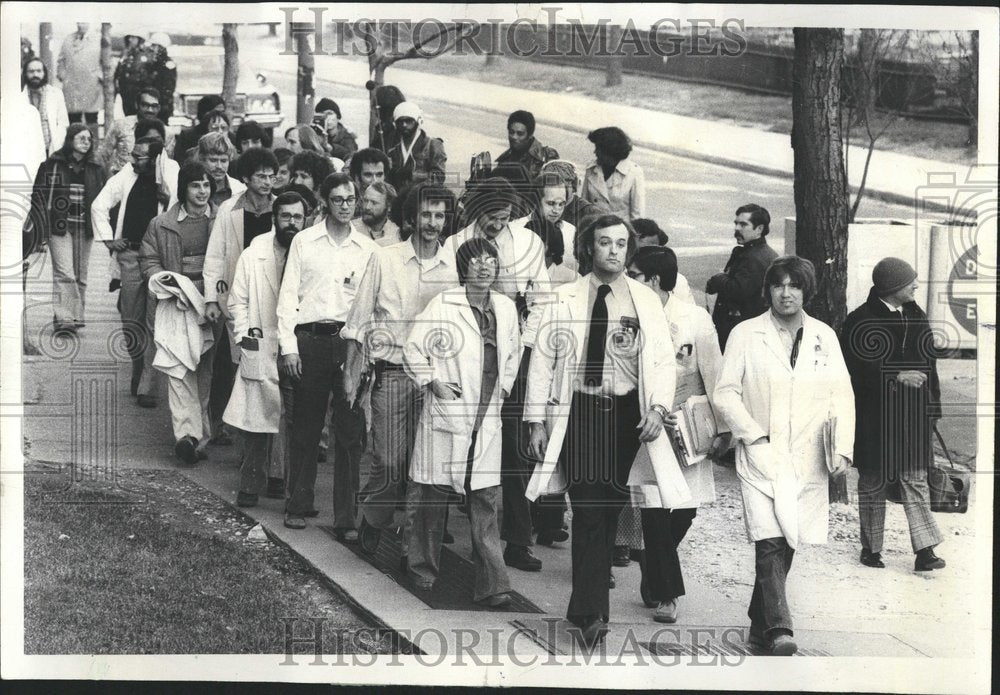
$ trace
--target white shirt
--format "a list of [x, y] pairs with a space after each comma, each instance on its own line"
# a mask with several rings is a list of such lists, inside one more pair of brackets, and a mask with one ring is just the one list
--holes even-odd
[[279, 343], [282, 355], [298, 354], [298, 345], [294, 332], [296, 325], [324, 321], [346, 321], [358, 289], [363, 272], [373, 251], [378, 248], [375, 242], [352, 229], [342, 243], [337, 244], [327, 231], [325, 221], [296, 233], [289, 250], [277, 305]]

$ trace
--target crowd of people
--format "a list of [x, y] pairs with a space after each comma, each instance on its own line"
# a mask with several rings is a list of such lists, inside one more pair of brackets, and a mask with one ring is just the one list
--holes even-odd
[[[739, 478], [748, 537], [755, 544], [756, 576], [749, 610], [751, 642], [768, 654], [787, 655], [797, 651], [784, 585], [798, 544], [826, 542], [829, 480], [856, 464], [861, 470], [861, 563], [884, 568], [881, 556], [887, 481], [899, 480], [919, 571], [945, 567], [932, 549], [943, 540], [929, 509], [926, 476], [933, 420], [940, 416], [940, 395], [926, 314], [912, 301], [917, 275], [906, 261], [887, 257], [875, 267], [870, 300], [853, 312], [840, 335], [804, 310], [816, 290], [816, 271], [807, 259], [778, 255], [767, 243], [771, 215], [756, 203], [735, 210], [733, 253], [704, 289], [716, 299], [712, 316], [696, 304], [665, 231], [646, 214], [644, 177], [626, 133], [614, 126], [591, 131], [595, 160], [581, 171], [535, 137], [535, 118], [523, 109], [509, 114], [508, 149], [493, 162], [487, 153], [476, 157], [460, 194], [445, 185], [445, 142], [425, 132], [422, 109], [393, 87], [380, 87], [376, 146], [360, 149], [333, 99], [318, 100], [314, 122], [289, 127], [277, 145], [260, 125], [247, 120], [233, 130], [221, 96], [202, 98], [194, 125], [171, 138], [162, 119], [168, 96], [150, 83], [129, 94], [132, 114], [111, 124], [98, 145], [83, 107], [73, 124], [44, 64], [34, 58], [24, 65], [24, 105], [36, 121], [25, 126], [48, 155], [37, 174], [26, 228], [52, 255], [54, 330], [73, 333], [84, 328], [88, 260], [94, 239], [106, 247], [132, 365], [131, 392], [140, 407], [158, 407], [158, 385], [165, 378], [177, 458], [187, 467], [209, 457], [209, 445], [240, 445], [239, 507], [282, 499], [285, 527], [300, 530], [330, 504], [337, 538], [374, 554], [384, 534], [398, 535], [405, 569], [417, 590], [429, 590], [439, 577], [450, 509], [468, 516], [475, 569], [474, 600], [494, 609], [511, 603], [511, 571], [542, 571], [530, 547], [571, 541], [572, 586], [566, 615], [589, 646], [607, 634], [613, 567], [640, 561], [642, 597], [657, 622], [675, 623], [685, 588], [678, 548], [701, 506], [715, 500], [713, 463], [732, 457]], [[332, 457], [333, 499], [316, 499], [317, 469]]]

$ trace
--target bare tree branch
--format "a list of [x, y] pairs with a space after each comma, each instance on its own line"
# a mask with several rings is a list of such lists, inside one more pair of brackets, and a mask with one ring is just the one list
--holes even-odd
[[446, 26], [442, 29], [436, 31], [430, 36], [423, 40], [416, 41], [411, 47], [402, 53], [388, 54], [382, 58], [382, 62], [385, 67], [389, 67], [396, 62], [407, 59], [420, 58], [426, 59], [434, 57], [439, 53], [425, 54], [422, 49], [429, 43], [454, 31], [456, 36], [450, 37], [447, 43], [440, 53], [446, 52], [451, 46], [452, 42], [456, 40], [459, 25], [455, 24], [450, 26]]

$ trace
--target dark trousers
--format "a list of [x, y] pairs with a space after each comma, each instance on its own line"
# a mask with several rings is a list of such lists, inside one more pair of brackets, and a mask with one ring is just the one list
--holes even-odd
[[792, 634], [792, 620], [786, 597], [786, 579], [792, 563], [794, 552], [783, 536], [755, 541], [755, 560], [756, 574], [753, 592], [747, 615], [751, 621], [751, 631], [769, 637], [774, 630], [782, 630]]
[[639, 446], [637, 426], [641, 418], [638, 397], [634, 392], [626, 396], [608, 398], [574, 394], [569, 413], [567, 430], [560, 456], [560, 464], [566, 472], [569, 484], [568, 491], [573, 510], [571, 554], [572, 558], [572, 590], [566, 618], [580, 626], [597, 617], [609, 618], [609, 581], [613, 549], [620, 511], [629, 501], [628, 475]]
[[525, 350], [511, 393], [502, 406], [501, 453], [501, 478], [502, 502], [501, 539], [510, 545], [532, 546], [532, 507], [525, 494], [535, 463], [527, 454], [525, 444], [525, 424], [522, 420], [524, 403], [526, 376], [531, 352], [530, 348]]
[[334, 476], [334, 527], [339, 528], [354, 528], [361, 459], [363, 450], [364, 418], [360, 410], [350, 408], [343, 394], [343, 378], [342, 367], [346, 353], [346, 343], [340, 336], [316, 335], [303, 331], [296, 331], [302, 374], [295, 386], [290, 442], [287, 513], [300, 515], [313, 510], [319, 440], [330, 402], [331, 428], [335, 443]]
[[269, 457], [275, 435], [270, 433], [241, 431], [244, 442], [244, 455], [240, 470], [240, 492], [251, 494], [262, 494], [266, 488]]
[[677, 549], [691, 525], [696, 513], [695, 508], [674, 510], [659, 508], [641, 508], [641, 524], [645, 548], [644, 553], [643, 574], [650, 597], [661, 602], [667, 602], [685, 595], [682, 571]]
[[237, 365], [233, 362], [230, 346], [229, 330], [224, 326], [217, 344], [213, 366], [213, 377], [210, 391], [209, 408], [213, 434], [217, 434], [222, 426], [222, 417], [231, 396], [236, 374]]

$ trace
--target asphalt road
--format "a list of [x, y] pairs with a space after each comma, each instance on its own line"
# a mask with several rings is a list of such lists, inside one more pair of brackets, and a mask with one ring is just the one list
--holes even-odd
[[[647, 217], [655, 219], [670, 237], [670, 246], [678, 252], [680, 271], [686, 275], [694, 291], [703, 288], [708, 277], [722, 269], [734, 243], [732, 222], [734, 209], [750, 201], [768, 208], [773, 219], [769, 243], [780, 252], [784, 249], [783, 218], [794, 215], [792, 180], [753, 173], [637, 147], [630, 157], [644, 169], [647, 193]], [[456, 185], [468, 176], [469, 162], [474, 154], [488, 149], [496, 158], [506, 147], [506, 120], [495, 113], [420, 99], [419, 104], [425, 115], [424, 128], [430, 135], [443, 138]], [[295, 109], [295, 57], [276, 55], [270, 40], [241, 37], [241, 69], [263, 70], [280, 95], [285, 121], [275, 132], [277, 145], [284, 130], [293, 124]], [[320, 60], [315, 78], [316, 98], [332, 97], [341, 108], [344, 122], [357, 133], [360, 146], [367, 142], [368, 94], [362, 86], [350, 87], [326, 76]], [[577, 132], [539, 124], [536, 137], [582, 168], [593, 158], [593, 145]], [[183, 73], [188, 65], [201, 81], [212, 79], [210, 73], [218, 71], [221, 85], [221, 59], [207, 57], [221, 52], [217, 47], [176, 47], [172, 50], [183, 82]], [[859, 217], [913, 217], [912, 209], [867, 198], [862, 202]], [[531, 111], [531, 104], [510, 104], [510, 111], [523, 107]], [[476, 94], [469, 94], [469, 104], [476, 104]], [[594, 121], [593, 128], [611, 124]], [[392, 68], [386, 78], [392, 82]]]

